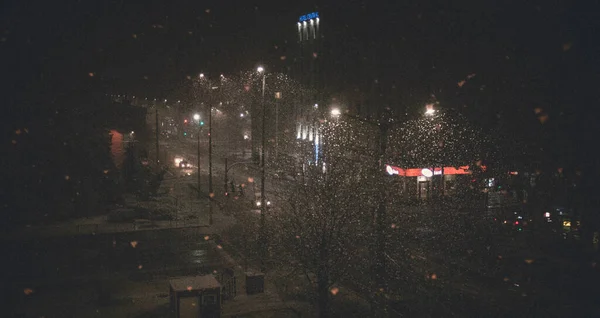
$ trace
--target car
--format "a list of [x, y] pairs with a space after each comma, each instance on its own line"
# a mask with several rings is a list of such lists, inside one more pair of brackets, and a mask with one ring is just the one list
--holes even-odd
[[179, 167], [182, 168], [187, 168], [191, 167], [191, 165], [188, 161], [184, 160], [183, 160], [179, 162]]

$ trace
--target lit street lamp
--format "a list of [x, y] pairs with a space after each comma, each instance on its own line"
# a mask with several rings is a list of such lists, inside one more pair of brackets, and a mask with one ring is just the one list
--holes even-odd
[[339, 117], [341, 114], [341, 112], [339, 108], [335, 108], [331, 110], [331, 115], [334, 117]]
[[193, 115], [193, 119], [196, 121], [199, 121], [200, 119], [200, 115], [196, 113], [196, 114]]
[[428, 104], [427, 103], [426, 108], [425, 114], [430, 116], [434, 114], [435, 114], [436, 110], [433, 108], [433, 104]]
[[261, 102], [262, 112], [262, 119], [261, 162], [261, 200], [259, 205], [261, 210], [260, 225], [260, 235], [261, 251], [262, 255], [261, 260], [261, 271], [264, 272], [265, 268], [266, 245], [265, 213], [265, 209], [266, 205], [265, 200], [266, 195], [265, 190], [265, 129], [266, 120], [265, 97], [265, 88], [266, 74], [264, 69], [261, 65], [257, 69], [258, 73], [262, 75], [262, 98]]

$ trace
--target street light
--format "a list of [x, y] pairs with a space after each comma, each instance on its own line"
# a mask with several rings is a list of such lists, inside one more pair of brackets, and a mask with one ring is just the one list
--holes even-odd
[[200, 115], [196, 113], [196, 114], [193, 115], [194, 120], [199, 121], [200, 119]]
[[339, 117], [341, 114], [341, 112], [339, 108], [335, 108], [331, 110], [331, 115], [334, 117]]
[[433, 104], [428, 104], [426, 105], [426, 109], [425, 113], [426, 115], [430, 115], [430, 116], [434, 114], [436, 110], [433, 108]]
[[199, 76], [199, 78], [204, 78], [204, 74], [202, 73], [200, 73]]
[[265, 193], [265, 138], [266, 111], [265, 106], [265, 90], [266, 76], [264, 68], [260, 65], [257, 69], [258, 73], [262, 75], [262, 98], [261, 102], [262, 112], [262, 119], [261, 162], [261, 199], [260, 203], [261, 215], [260, 221], [261, 251], [262, 255], [261, 260], [261, 271], [264, 272], [265, 268], [265, 264], [264, 260], [266, 255], [266, 248], [265, 209], [266, 205], [265, 198], [266, 194]]

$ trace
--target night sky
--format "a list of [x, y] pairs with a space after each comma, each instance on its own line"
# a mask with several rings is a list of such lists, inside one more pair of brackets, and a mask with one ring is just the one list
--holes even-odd
[[31, 101], [43, 104], [57, 94], [76, 91], [100, 93], [128, 93], [142, 96], [169, 97], [187, 76], [204, 72], [208, 74], [233, 74], [252, 69], [259, 63], [279, 69], [291, 62], [293, 54], [289, 44], [295, 40], [295, 23], [299, 15], [314, 11], [321, 12], [324, 34], [330, 45], [327, 52], [332, 62], [328, 70], [329, 87], [337, 94], [372, 96], [372, 101], [405, 111], [415, 111], [431, 100], [480, 118], [484, 124], [520, 126], [540, 108], [555, 124], [546, 138], [578, 136], [588, 142], [585, 129], [594, 126], [599, 101], [597, 85], [600, 75], [600, 46], [595, 36], [600, 30], [600, 6], [597, 1], [540, 0], [532, 1], [343, 1], [317, 4], [282, 1], [139, 1], [139, 5], [131, 1], [10, 1], [4, 3], [1, 15], [3, 95], [8, 104], [17, 107]]

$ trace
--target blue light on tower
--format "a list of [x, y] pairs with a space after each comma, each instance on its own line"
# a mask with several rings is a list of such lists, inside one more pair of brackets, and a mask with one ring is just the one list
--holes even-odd
[[319, 18], [319, 13], [317, 12], [313, 12], [308, 14], [300, 16], [299, 18], [299, 22], [302, 22], [317, 18]]

